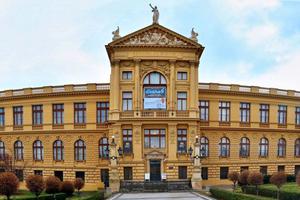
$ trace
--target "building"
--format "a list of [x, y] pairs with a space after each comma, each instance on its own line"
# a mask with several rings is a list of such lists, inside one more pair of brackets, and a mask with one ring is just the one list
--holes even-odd
[[12, 156], [20, 180], [30, 174], [54, 175], [66, 180], [81, 176], [91, 190], [108, 184], [114, 191], [118, 191], [121, 183], [132, 181], [143, 183], [145, 181], [166, 181], [171, 182], [191, 180], [193, 187], [198, 188], [202, 186], [221, 184], [228, 184], [227, 175], [229, 171], [239, 171], [244, 169], [259, 170], [266, 175], [281, 169], [292, 175], [300, 170], [300, 92], [290, 90], [211, 83], [199, 83], [198, 78], [199, 61], [204, 47], [197, 42], [195, 31], [190, 39], [162, 26], [156, 23], [121, 38], [115, 31], [114, 40], [106, 46], [111, 65], [111, 79], [109, 84], [96, 84], [51, 86], [4, 91], [0, 92], [0, 158], [3, 159], [7, 153]]

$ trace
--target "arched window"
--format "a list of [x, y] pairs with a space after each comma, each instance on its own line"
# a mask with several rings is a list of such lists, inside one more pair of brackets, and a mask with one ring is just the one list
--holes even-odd
[[100, 139], [99, 142], [99, 157], [101, 158], [105, 158], [105, 159], [109, 158], [109, 145], [108, 138], [106, 137], [104, 137]]
[[177, 153], [187, 153], [187, 129], [178, 129], [177, 132]]
[[278, 141], [278, 157], [285, 157], [286, 153], [286, 140], [284, 138], [280, 138]]
[[240, 147], [240, 157], [249, 157], [250, 153], [250, 141], [247, 137], [243, 137], [241, 138]]
[[53, 144], [53, 160], [57, 161], [61, 161], [64, 160], [64, 149], [63, 142], [60, 140], [56, 140]]
[[23, 160], [23, 143], [19, 140], [17, 140], [14, 144], [14, 152], [15, 160]]
[[295, 155], [296, 157], [300, 157], [300, 138], [299, 138], [295, 140]]
[[0, 141], [0, 160], [4, 160], [5, 158], [5, 146], [3, 141]]
[[229, 157], [230, 155], [230, 142], [228, 138], [226, 137], [222, 137], [220, 141], [219, 146], [220, 156], [223, 157]]
[[43, 160], [43, 146], [41, 141], [40, 140], [36, 140], [33, 144], [33, 156], [34, 160], [39, 161]]
[[74, 147], [75, 155], [75, 161], [83, 161], [85, 160], [86, 148], [85, 144], [83, 140], [80, 139], [76, 141], [74, 145], [75, 149]]
[[208, 138], [203, 136], [203, 137], [200, 138], [200, 153], [201, 157], [208, 157], [209, 155], [209, 143]]
[[259, 143], [260, 148], [258, 149], [260, 149], [259, 156], [262, 157], [267, 157], [268, 155], [269, 143], [267, 138], [264, 137], [260, 139], [260, 145]]
[[166, 109], [166, 103], [167, 93], [166, 80], [164, 76], [161, 73], [157, 72], [152, 72], [145, 76], [145, 77], [143, 81], [144, 99], [144, 109]]

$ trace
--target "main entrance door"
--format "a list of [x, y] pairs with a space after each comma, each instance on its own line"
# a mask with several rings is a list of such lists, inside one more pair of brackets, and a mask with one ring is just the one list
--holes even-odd
[[150, 181], [161, 181], [161, 161], [159, 160], [150, 160]]

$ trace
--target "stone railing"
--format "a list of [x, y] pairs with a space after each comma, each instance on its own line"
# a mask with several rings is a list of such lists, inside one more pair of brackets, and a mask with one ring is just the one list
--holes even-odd
[[210, 83], [199, 83], [198, 85], [198, 89], [205, 90], [211, 90], [228, 91], [239, 92], [250, 93], [265, 94], [276, 95], [294, 97], [300, 97], [300, 93], [299, 91], [289, 90], [285, 90], [273, 88], [267, 88], [255, 86], [244, 86], [231, 84], [231, 85], [226, 84]]
[[110, 89], [110, 85], [108, 84], [81, 84], [79, 85], [72, 85], [54, 86], [50, 86], [35, 88], [27, 88], [19, 90], [12, 90], [0, 91], [0, 98], [3, 97], [12, 97], [25, 95], [44, 94], [54, 93], [71, 92], [90, 91], [109, 91]]

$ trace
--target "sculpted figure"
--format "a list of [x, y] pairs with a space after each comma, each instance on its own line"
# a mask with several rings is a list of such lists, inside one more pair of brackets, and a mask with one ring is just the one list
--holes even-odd
[[157, 6], [154, 6], [154, 7], [150, 4], [148, 5], [152, 8], [153, 16], [153, 25], [154, 23], [158, 24], [159, 16], [159, 12]]
[[116, 30], [112, 32], [113, 36], [112, 40], [115, 40], [121, 37], [119, 33], [119, 27], [118, 25]]
[[197, 35], [198, 37], [198, 33], [194, 31], [194, 28], [192, 28], [190, 40], [191, 39], [197, 42], [198, 42]]

